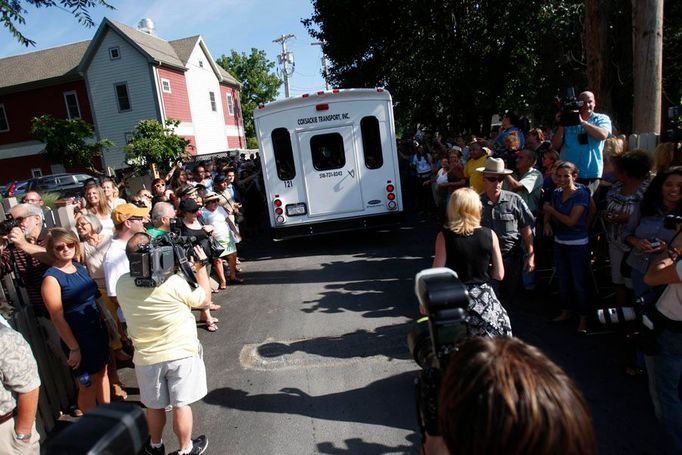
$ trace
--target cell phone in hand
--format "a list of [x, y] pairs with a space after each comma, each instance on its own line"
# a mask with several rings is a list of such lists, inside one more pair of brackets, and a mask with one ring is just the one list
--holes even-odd
[[651, 248], [654, 249], [658, 248], [661, 244], [659, 240], [655, 238], [651, 238], [653, 239], [649, 239], [649, 243]]

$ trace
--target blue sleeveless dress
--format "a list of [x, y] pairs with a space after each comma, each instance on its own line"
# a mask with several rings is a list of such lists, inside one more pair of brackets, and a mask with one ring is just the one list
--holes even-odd
[[[60, 285], [63, 310], [65, 319], [69, 325], [79, 345], [81, 352], [81, 362], [78, 371], [86, 371], [91, 374], [97, 373], [107, 364], [109, 353], [109, 340], [108, 333], [95, 300], [98, 291], [95, 281], [91, 279], [85, 267], [77, 262], [72, 262], [76, 268], [76, 273], [66, 273], [54, 267], [50, 267], [43, 276], [53, 276]], [[62, 340], [62, 346], [68, 358], [69, 349]]]

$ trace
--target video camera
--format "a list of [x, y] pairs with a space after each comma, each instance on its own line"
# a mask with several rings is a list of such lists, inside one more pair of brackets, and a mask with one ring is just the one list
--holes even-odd
[[467, 289], [455, 272], [448, 268], [433, 268], [420, 271], [415, 278], [415, 292], [420, 304], [426, 311], [427, 317], [417, 320], [417, 327], [408, 336], [408, 346], [414, 359], [423, 370], [415, 382], [418, 420], [423, 439], [426, 431], [431, 435], [438, 435], [438, 405], [441, 379], [446, 369], [450, 357], [468, 337], [467, 317], [470, 301]]
[[186, 277], [188, 282], [194, 286], [198, 285], [195, 274], [189, 261], [190, 258], [197, 259], [194, 255], [193, 247], [196, 243], [196, 237], [179, 235], [176, 225], [172, 224], [171, 232], [151, 239], [149, 243], [139, 247], [137, 252], [131, 254], [129, 259], [131, 277], [135, 278], [135, 284], [140, 287], [157, 287], [164, 283], [176, 270], [176, 266]]
[[583, 106], [584, 102], [580, 100], [576, 97], [574, 87], [568, 87], [563, 98], [556, 97], [556, 101], [560, 112], [559, 121], [559, 125], [563, 127], [572, 126], [580, 125], [580, 116], [579, 109]]
[[4, 236], [8, 235], [11, 230], [15, 227], [20, 227], [21, 219], [14, 219], [11, 214], [8, 214], [5, 220], [0, 221], [0, 236]]

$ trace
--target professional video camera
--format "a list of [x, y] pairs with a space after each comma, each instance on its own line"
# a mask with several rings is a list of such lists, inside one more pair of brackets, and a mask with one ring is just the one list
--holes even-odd
[[129, 259], [131, 277], [135, 278], [135, 284], [140, 287], [155, 287], [160, 285], [176, 272], [176, 267], [183, 272], [190, 284], [197, 286], [196, 278], [189, 261], [190, 258], [199, 259], [194, 256], [193, 247], [196, 242], [196, 237], [180, 235], [173, 229], [171, 232], [154, 238], [147, 244], [140, 246], [137, 252], [133, 253]]
[[427, 317], [417, 320], [417, 327], [408, 336], [408, 346], [413, 357], [423, 370], [416, 382], [416, 394], [418, 419], [423, 439], [426, 431], [432, 435], [438, 435], [438, 403], [441, 379], [447, 367], [449, 358], [466, 339], [468, 335], [467, 321], [469, 302], [468, 291], [455, 272], [448, 268], [434, 268], [421, 271], [415, 276], [415, 292], [422, 307], [426, 309]]
[[556, 100], [560, 114], [559, 121], [559, 125], [564, 127], [569, 126], [575, 126], [580, 124], [580, 118], [579, 109], [583, 106], [584, 102], [580, 100], [576, 97], [574, 87], [570, 87], [566, 89], [565, 96], [562, 98], [557, 97]]
[[668, 127], [665, 131], [663, 141], [676, 143], [682, 141], [682, 106], [673, 106], [668, 108], [667, 112], [668, 122]]

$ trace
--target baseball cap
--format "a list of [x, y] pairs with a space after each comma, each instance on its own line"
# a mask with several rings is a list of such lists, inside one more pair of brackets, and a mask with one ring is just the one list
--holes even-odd
[[221, 183], [225, 181], [226, 179], [224, 175], [222, 174], [220, 174], [215, 177], [214, 176], [213, 182], [216, 183]]
[[121, 224], [125, 221], [133, 217], [148, 217], [150, 209], [146, 207], [139, 207], [135, 205], [130, 203], [118, 205], [112, 212], [111, 217], [115, 225]]

